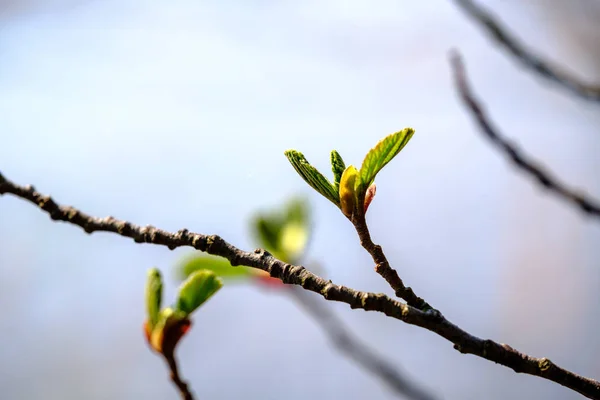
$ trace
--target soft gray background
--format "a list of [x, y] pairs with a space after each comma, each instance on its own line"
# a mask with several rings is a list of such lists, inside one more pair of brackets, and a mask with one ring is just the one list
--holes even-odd
[[[360, 163], [367, 149], [386, 134], [411, 125], [418, 132], [402, 154], [378, 177], [378, 195], [368, 213], [374, 239], [382, 245], [405, 280], [453, 321], [474, 334], [504, 342], [536, 356], [545, 356], [579, 373], [600, 378], [598, 291], [600, 284], [600, 226], [539, 189], [509, 165], [480, 136], [454, 91], [447, 59], [449, 48], [462, 50], [475, 89], [500, 127], [570, 183], [600, 197], [600, 117], [598, 106], [577, 100], [520, 68], [487, 40], [484, 34], [449, 1], [193, 1], [1, 1], [0, 22], [0, 170], [9, 178], [35, 187], [96, 216], [110, 215], [171, 230], [182, 228], [221, 235], [242, 248], [251, 249], [246, 220], [257, 208], [268, 208], [299, 192], [310, 197], [317, 221], [310, 257], [322, 263], [333, 281], [363, 290], [391, 292], [375, 272], [345, 218], [303, 183], [281, 154], [288, 148], [299, 148], [316, 166], [327, 170], [329, 150], [338, 148], [348, 163]], [[169, 268], [190, 250], [169, 251], [107, 234], [84, 235], [78, 227], [55, 223], [28, 203], [9, 196], [0, 199], [0, 386], [3, 399], [176, 399], [163, 362], [148, 350], [142, 334], [144, 273], [155, 264], [170, 278], [166, 297], [172, 298], [175, 285]], [[252, 287], [227, 287], [197, 314], [195, 327], [179, 348], [182, 372], [201, 399], [394, 398], [384, 385], [332, 350], [319, 327], [288, 299]], [[444, 399], [576, 399], [580, 397], [559, 386], [453, 350], [451, 344], [430, 333], [378, 315], [331, 304], [362, 338]], [[485, 1], [530, 44], [589, 80], [600, 81], [599, 1]]]

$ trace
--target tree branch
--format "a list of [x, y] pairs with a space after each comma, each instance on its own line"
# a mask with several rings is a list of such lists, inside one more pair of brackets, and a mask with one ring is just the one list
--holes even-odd
[[170, 371], [170, 379], [178, 389], [181, 397], [184, 400], [194, 400], [193, 394], [189, 389], [187, 383], [183, 381], [179, 374], [176, 360], [174, 354], [165, 355], [165, 359], [169, 367]]
[[584, 83], [538, 56], [521, 44], [518, 39], [497, 21], [493, 15], [471, 0], [454, 0], [457, 5], [467, 14], [483, 27], [492, 38], [512, 54], [516, 60], [526, 67], [534, 71], [543, 77], [554, 82], [560, 86], [585, 99], [593, 101], [600, 101], [600, 85], [595, 85]]
[[406, 287], [395, 269], [391, 267], [381, 247], [372, 241], [365, 217], [365, 213], [360, 213], [353, 217], [351, 221], [356, 229], [362, 247], [371, 255], [375, 265], [375, 271], [384, 278], [395, 292], [396, 296], [403, 299], [411, 306], [424, 311], [432, 308], [426, 301], [416, 295], [411, 287]]
[[290, 293], [297, 301], [319, 324], [327, 333], [335, 347], [365, 369], [369, 371], [386, 383], [395, 393], [416, 400], [432, 400], [436, 398], [414, 384], [391, 364], [379, 356], [364, 343], [352, 336], [341, 320], [335, 313], [328, 309], [324, 303], [315, 301], [307, 292], [297, 287], [292, 287]]
[[534, 161], [519, 148], [507, 139], [494, 127], [471, 91], [466, 75], [465, 69], [461, 58], [458, 52], [454, 52], [451, 56], [451, 63], [457, 88], [464, 103], [470, 109], [471, 113], [476, 120], [482, 133], [491, 140], [494, 145], [511, 160], [514, 165], [537, 180], [542, 186], [575, 206], [588, 215], [596, 217], [600, 217], [600, 202], [575, 191], [562, 182], [551, 173], [543, 169], [538, 162]]
[[143, 227], [111, 217], [99, 218], [88, 215], [72, 207], [59, 205], [49, 196], [39, 193], [31, 186], [20, 186], [8, 180], [0, 172], [0, 195], [8, 193], [29, 201], [50, 215], [53, 220], [67, 222], [81, 227], [88, 233], [99, 231], [111, 232], [134, 239], [136, 243], [149, 243], [166, 246], [170, 249], [186, 246], [228, 259], [232, 266], [242, 265], [259, 269], [287, 284], [297, 285], [319, 294], [328, 300], [347, 303], [352, 309], [362, 309], [366, 311], [376, 311], [409, 324], [421, 327], [437, 334], [454, 344], [454, 348], [462, 353], [475, 355], [508, 367], [519, 373], [524, 373], [544, 378], [565, 386], [589, 398], [600, 400], [600, 382], [576, 374], [557, 365], [546, 358], [535, 358], [522, 353], [507, 345], [479, 338], [468, 333], [446, 319], [440, 312], [433, 310], [423, 311], [393, 299], [384, 294], [369, 293], [334, 284], [312, 273], [301, 266], [295, 266], [276, 259], [264, 250], [258, 249], [252, 253], [243, 251], [230, 244], [217, 235], [207, 235], [189, 232], [186, 228], [174, 234], [151, 226]]

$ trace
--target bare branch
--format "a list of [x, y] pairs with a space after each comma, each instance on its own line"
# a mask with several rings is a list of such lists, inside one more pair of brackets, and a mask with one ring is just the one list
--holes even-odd
[[165, 355], [165, 359], [169, 367], [170, 371], [170, 379], [178, 389], [181, 397], [184, 400], [194, 400], [193, 395], [189, 389], [187, 383], [183, 381], [179, 374], [177, 364], [175, 357], [173, 353], [169, 354], [170, 355]]
[[468, 83], [464, 66], [461, 58], [457, 51], [451, 55], [451, 63], [457, 88], [464, 103], [470, 109], [471, 113], [476, 120], [483, 134], [490, 139], [495, 146], [511, 160], [514, 165], [533, 177], [545, 188], [577, 207], [583, 212], [591, 216], [600, 217], [600, 202], [585, 195], [578, 193], [562, 182], [551, 173], [546, 170], [537, 162], [533, 160], [520, 149], [503, 136], [491, 123], [479, 103], [475, 98]]
[[230, 244], [217, 235], [207, 235], [189, 232], [186, 228], [174, 234], [151, 226], [143, 227], [111, 217], [99, 218], [88, 215], [72, 207], [59, 205], [49, 196], [39, 193], [31, 186], [20, 186], [8, 180], [0, 172], [0, 195], [11, 194], [30, 202], [49, 214], [53, 220], [67, 222], [81, 227], [88, 233], [99, 231], [111, 232], [134, 239], [136, 243], [149, 243], [166, 246], [170, 249], [186, 246], [228, 259], [232, 266], [242, 265], [266, 271], [271, 277], [276, 278], [287, 284], [298, 285], [305, 289], [319, 294], [327, 300], [347, 303], [353, 309], [362, 309], [366, 311], [376, 311], [409, 324], [421, 327], [433, 332], [454, 344], [454, 348], [464, 354], [472, 354], [511, 368], [516, 372], [528, 374], [544, 378], [569, 388], [589, 398], [600, 400], [600, 382], [576, 374], [557, 365], [546, 358], [535, 358], [522, 353], [507, 345], [479, 338], [468, 333], [452, 323], [436, 310], [423, 311], [395, 300], [384, 294], [369, 293], [334, 284], [312, 273], [301, 266], [295, 266], [276, 259], [264, 250], [258, 249], [251, 253], [243, 251]]
[[378, 355], [365, 344], [360, 342], [357, 338], [353, 337], [339, 317], [333, 312], [327, 308], [325, 303], [315, 301], [307, 292], [294, 286], [290, 293], [298, 302], [316, 321], [326, 331], [335, 347], [365, 369], [369, 371], [386, 383], [396, 394], [417, 400], [432, 400], [436, 398], [414, 384], [391, 364]]
[[416, 295], [411, 287], [406, 287], [395, 269], [392, 268], [385, 255], [381, 247], [372, 241], [368, 227], [366, 223], [365, 214], [361, 213], [353, 217], [352, 222], [357, 232], [362, 247], [371, 255], [375, 265], [375, 271], [384, 278], [395, 292], [396, 296], [403, 299], [411, 306], [424, 311], [432, 308], [426, 301]]
[[534, 71], [544, 78], [554, 82], [560, 86], [585, 99], [593, 101], [600, 101], [600, 85], [594, 85], [582, 82], [568, 73], [527, 49], [518, 39], [497, 21], [493, 15], [471, 0], [454, 0], [457, 5], [485, 29], [490, 36], [512, 54], [516, 60], [526, 67]]

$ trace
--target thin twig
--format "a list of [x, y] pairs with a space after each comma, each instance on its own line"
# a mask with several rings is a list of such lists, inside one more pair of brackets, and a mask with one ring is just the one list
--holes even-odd
[[187, 383], [180, 377], [176, 360], [174, 354], [167, 355], [163, 355], [170, 369], [170, 376], [171, 380], [178, 389], [181, 397], [184, 400], [194, 400], [193, 394], [189, 389]]
[[483, 134], [490, 139], [495, 146], [511, 160], [514, 165], [533, 177], [545, 188], [572, 204], [588, 215], [600, 217], [600, 202], [577, 192], [561, 181], [552, 174], [543, 168], [538, 162], [533, 160], [520, 149], [503, 136], [492, 124], [479, 103], [475, 98], [468, 83], [464, 66], [461, 58], [458, 52], [454, 52], [451, 56], [451, 63], [457, 88], [464, 103], [470, 110], [477, 122]]
[[135, 243], [149, 243], [166, 246], [170, 249], [186, 246], [214, 255], [226, 258], [232, 266], [242, 265], [263, 270], [274, 278], [280, 279], [283, 283], [297, 285], [319, 294], [328, 300], [346, 303], [353, 309], [362, 309], [366, 311], [376, 311], [409, 324], [421, 327], [433, 332], [454, 344], [454, 348], [462, 353], [475, 355], [508, 367], [519, 373], [524, 373], [544, 378], [569, 388], [589, 398], [600, 400], [600, 382], [584, 377], [558, 366], [547, 358], [535, 358], [522, 353], [507, 345], [476, 337], [458, 327], [445, 318], [440, 312], [433, 310], [423, 311], [393, 299], [384, 294], [369, 293], [334, 284], [312, 273], [301, 266], [291, 265], [275, 258], [263, 249], [257, 249], [252, 253], [243, 251], [230, 244], [217, 235], [207, 235], [191, 232], [185, 229], [172, 233], [149, 226], [143, 227], [111, 217], [101, 218], [93, 217], [69, 206], [60, 206], [49, 196], [39, 193], [31, 186], [20, 186], [8, 180], [0, 172], [0, 195], [9, 193], [32, 203], [50, 215], [53, 220], [67, 222], [81, 227], [88, 233], [99, 231], [111, 232], [134, 239]]
[[378, 377], [390, 387], [397, 395], [417, 400], [432, 400], [436, 398], [416, 385], [393, 365], [377, 354], [364, 343], [362, 343], [352, 335], [339, 317], [321, 302], [317, 302], [305, 291], [297, 287], [291, 287], [289, 292], [316, 322], [326, 331], [335, 347], [358, 364]]
[[416, 295], [411, 287], [406, 287], [395, 269], [392, 268], [385, 255], [380, 245], [375, 244], [372, 240], [370, 234], [366, 221], [364, 212], [354, 216], [351, 221], [356, 229], [362, 247], [371, 255], [375, 265], [375, 271], [384, 278], [395, 292], [396, 296], [405, 300], [407, 304], [420, 310], [425, 311], [432, 308], [426, 301]]
[[501, 45], [513, 55], [516, 60], [526, 67], [536, 72], [541, 76], [559, 85], [577, 95], [585, 99], [593, 101], [600, 101], [600, 85], [595, 85], [584, 83], [579, 79], [574, 77], [526, 48], [517, 38], [498, 22], [492, 14], [471, 0], [454, 0], [459, 7], [481, 25], [494, 40]]

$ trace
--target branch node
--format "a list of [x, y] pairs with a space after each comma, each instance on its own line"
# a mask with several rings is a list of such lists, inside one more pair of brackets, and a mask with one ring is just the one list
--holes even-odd
[[455, 343], [453, 347], [454, 349], [463, 354], [465, 354], [467, 353], [459, 343]]
[[401, 313], [401, 317], [404, 321], [407, 318], [410, 312], [410, 308], [408, 305], [404, 304], [402, 304]]
[[214, 244], [220, 239], [217, 235], [211, 235], [206, 238], [206, 246], [204, 250], [201, 251], [205, 251], [211, 253], [211, 249]]
[[541, 372], [543, 373], [549, 370], [554, 365], [550, 359], [543, 357], [545, 358], [541, 358], [538, 362], [538, 366]]
[[195, 234], [192, 240], [192, 247], [200, 251], [205, 252], [206, 250], [206, 240], [203, 240], [203, 238], [200, 234]]
[[[330, 295], [330, 291], [333, 286], [332, 281], [330, 280], [328, 280], [327, 284], [322, 288], [320, 292], [323, 296], [325, 299], [329, 299]], [[352, 304], [349, 305], [352, 307]]]
[[[189, 230], [185, 228], [183, 228], [178, 231], [176, 235], [178, 239], [179, 242], [188, 243], [189, 243]], [[174, 243], [169, 245], [169, 249], [172, 250], [176, 249], [178, 247], [178, 243]]]

